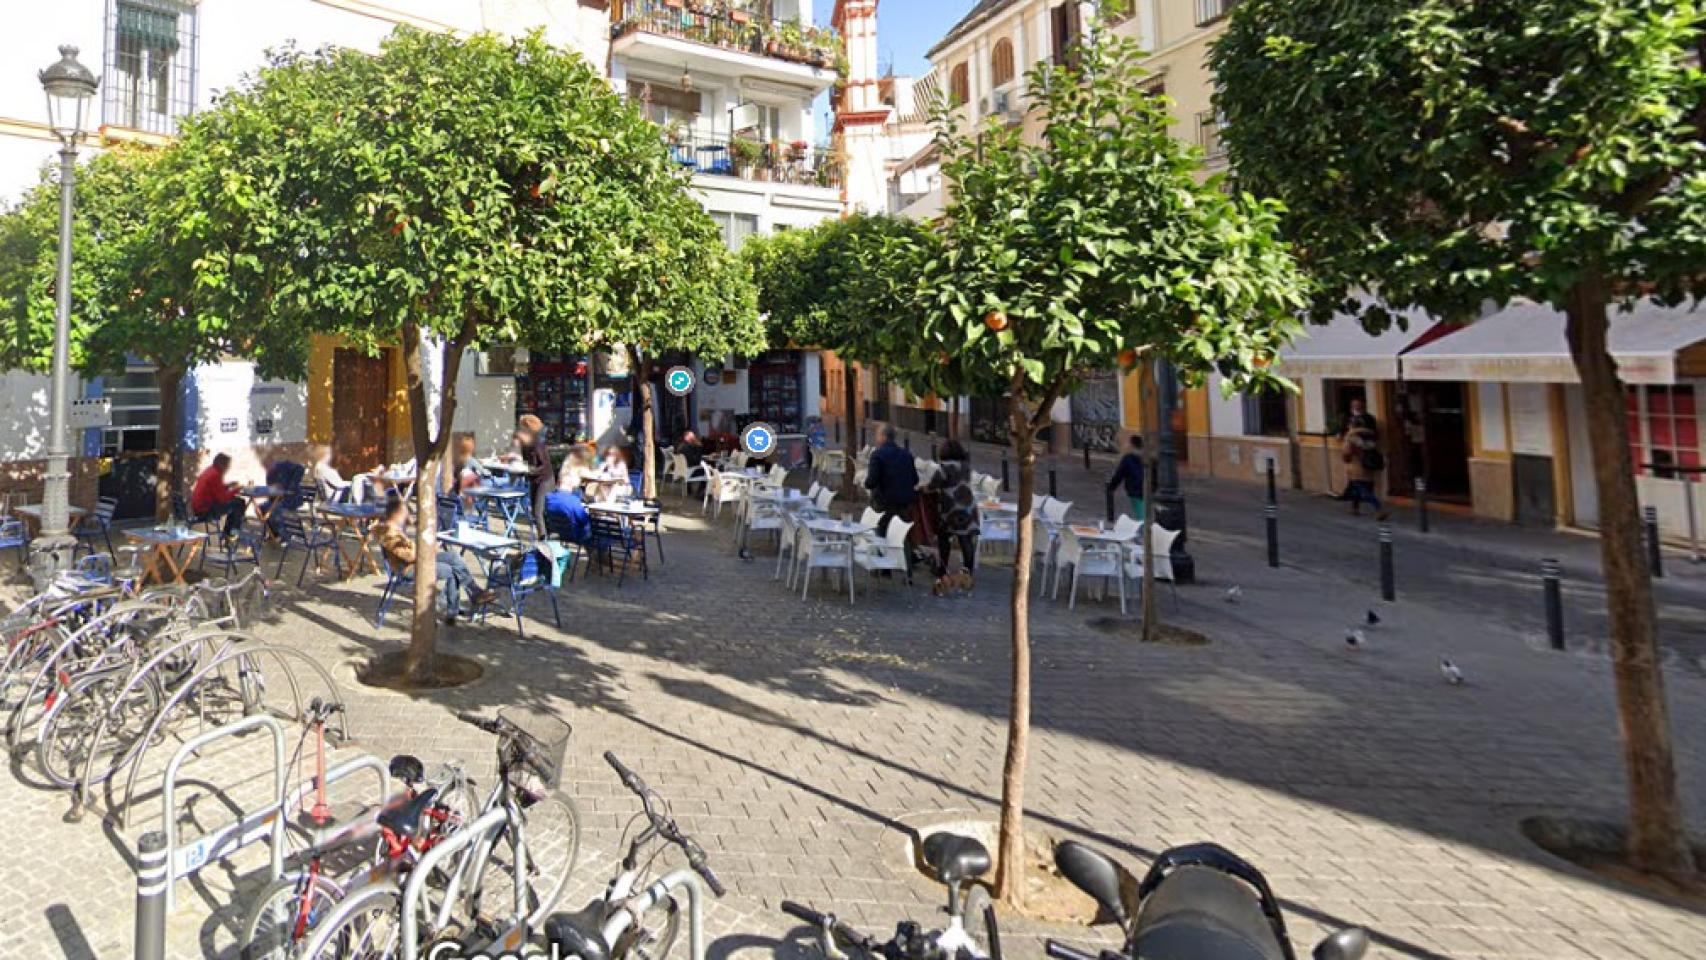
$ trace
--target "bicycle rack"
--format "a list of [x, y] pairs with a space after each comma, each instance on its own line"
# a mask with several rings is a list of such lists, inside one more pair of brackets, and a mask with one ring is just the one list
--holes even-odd
[[[298, 660], [308, 665], [319, 678], [328, 694], [339, 704], [344, 703], [336, 684], [326, 669], [299, 649], [270, 644], [248, 645], [240, 639], [205, 664], [174, 693], [159, 710], [143, 736], [143, 743], [150, 744], [157, 742], [164, 722], [194, 691], [197, 685], [229, 662], [245, 658], [255, 659], [270, 655], [280, 661], [285, 678], [291, 687], [296, 716], [303, 715], [300, 688], [287, 660]], [[136, 782], [144, 766], [145, 747], [131, 762], [123, 793], [115, 800], [115, 806], [109, 813], [121, 829], [128, 826], [129, 809], [135, 797]], [[232, 636], [246, 636], [233, 631]]]
[[[272, 716], [257, 713], [193, 737], [178, 748], [165, 769], [161, 786], [162, 827], [141, 837], [137, 857], [135, 943], [137, 960], [164, 960], [166, 916], [175, 908], [175, 885], [208, 865], [260, 840], [269, 840], [268, 881], [283, 875], [288, 814], [314, 786], [308, 782], [287, 793], [289, 779], [283, 726]], [[176, 813], [177, 775], [183, 764], [213, 742], [246, 733], [257, 728], [269, 732], [273, 749], [274, 790], [271, 802], [181, 847], [178, 843]], [[372, 811], [376, 817], [392, 793], [388, 766], [375, 756], [364, 754], [345, 761], [326, 771], [325, 782], [328, 786], [364, 769], [376, 773], [380, 802]]]

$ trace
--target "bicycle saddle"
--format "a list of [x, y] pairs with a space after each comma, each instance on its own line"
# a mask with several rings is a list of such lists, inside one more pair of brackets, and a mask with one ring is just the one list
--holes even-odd
[[410, 785], [421, 782], [424, 778], [424, 764], [415, 756], [404, 754], [395, 755], [390, 761], [388, 769], [390, 776], [395, 777]]
[[1285, 954], [1253, 890], [1248, 885], [1213, 867], [1190, 865], [1173, 870], [1142, 902], [1135, 924], [1132, 955], [1139, 960], [1284, 960]]
[[410, 798], [403, 799], [393, 803], [380, 813], [376, 819], [380, 826], [389, 830], [399, 838], [406, 840], [412, 838], [418, 829], [420, 820], [425, 812], [434, 802], [438, 792], [436, 788], [430, 788]]
[[990, 854], [985, 846], [974, 838], [944, 832], [932, 834], [924, 839], [922, 847], [923, 861], [934, 871], [939, 883], [952, 884], [982, 876], [991, 866]]
[[553, 914], [545, 921], [544, 930], [546, 941], [554, 956], [584, 960], [609, 960], [611, 951], [602, 934], [603, 904], [594, 902], [581, 912]]

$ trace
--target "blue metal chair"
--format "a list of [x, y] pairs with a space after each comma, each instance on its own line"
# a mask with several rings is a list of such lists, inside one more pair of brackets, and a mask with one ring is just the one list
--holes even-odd
[[624, 584], [626, 574], [637, 556], [643, 578], [649, 579], [644, 534], [630, 529], [618, 520], [594, 512], [591, 516], [591, 536], [585, 553], [589, 571], [597, 567], [615, 572], [618, 556], [621, 562], [618, 586]]
[[211, 541], [201, 554], [200, 569], [205, 571], [210, 558], [216, 566], [223, 566], [227, 579], [233, 577], [238, 564], [253, 564], [257, 571], [261, 568], [261, 538], [245, 528], [238, 533], [229, 543], [221, 539]]
[[331, 552], [336, 571], [342, 576], [341, 559], [336, 548], [336, 538], [332, 532], [316, 525], [305, 524], [301, 515], [292, 512], [286, 514], [281, 521], [281, 552], [275, 577], [281, 577], [286, 560], [293, 549], [302, 549], [305, 553], [297, 585], [301, 586], [310, 561], [314, 562], [318, 571], [322, 550]]
[[18, 552], [20, 570], [27, 568], [29, 539], [27, 529], [23, 521], [15, 517], [0, 520], [0, 550], [16, 548]]
[[508, 593], [511, 610], [516, 619], [519, 636], [525, 637], [523, 610], [526, 598], [537, 593], [544, 593], [550, 600], [556, 625], [561, 628], [560, 610], [546, 563], [537, 549], [527, 549], [518, 557], [496, 564], [488, 578], [488, 586], [491, 590]]
[[118, 505], [117, 498], [104, 497], [99, 499], [96, 510], [91, 514], [84, 516], [73, 529], [73, 533], [79, 541], [73, 555], [79, 554], [86, 549], [91, 554], [95, 553], [94, 541], [98, 537], [104, 541], [109, 555], [115, 551], [109, 535]]
[[381, 565], [387, 576], [387, 580], [382, 592], [376, 618], [376, 626], [383, 628], [388, 608], [397, 596], [407, 588], [412, 588], [414, 581], [413, 572], [400, 572], [393, 567], [389, 558], [382, 551], [380, 555]]
[[456, 495], [442, 495], [437, 495], [438, 526], [442, 530], [454, 529], [459, 522], [467, 521], [483, 528], [485, 524], [483, 516], [473, 516], [464, 507], [461, 497]]

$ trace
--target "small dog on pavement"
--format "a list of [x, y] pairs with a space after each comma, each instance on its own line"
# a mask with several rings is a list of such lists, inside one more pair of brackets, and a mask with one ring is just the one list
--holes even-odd
[[932, 592], [935, 597], [942, 597], [969, 596], [973, 592], [974, 580], [972, 573], [966, 569], [948, 573], [936, 579], [933, 586]]

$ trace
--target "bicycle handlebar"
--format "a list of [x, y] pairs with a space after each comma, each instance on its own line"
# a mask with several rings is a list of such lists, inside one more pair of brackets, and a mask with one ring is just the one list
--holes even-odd
[[458, 720], [472, 725], [492, 734], [499, 734], [503, 728], [501, 722], [495, 719], [488, 719], [466, 712], [458, 712], [456, 716]]
[[606, 751], [603, 758], [615, 771], [623, 784], [640, 798], [644, 812], [652, 828], [660, 838], [681, 848], [691, 868], [701, 877], [712, 892], [719, 898], [726, 894], [726, 888], [709, 866], [707, 856], [703, 848], [681, 831], [673, 819], [656, 811], [652, 801], [655, 794], [636, 773], [624, 765], [612, 751]]
[[796, 902], [784, 900], [780, 905], [782, 912], [819, 930], [827, 929], [833, 936], [859, 949], [875, 953], [873, 942], [870, 937], [856, 930], [833, 915], [819, 912]]
[[1046, 955], [1054, 960], [1098, 960], [1098, 955], [1080, 949], [1059, 941], [1051, 939], [1045, 941], [1045, 949]]

